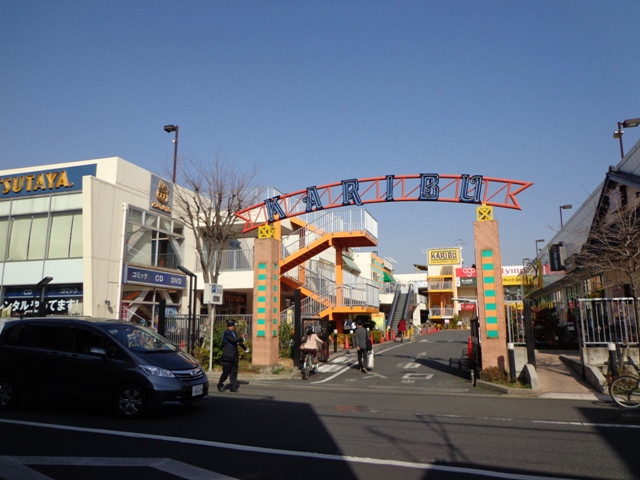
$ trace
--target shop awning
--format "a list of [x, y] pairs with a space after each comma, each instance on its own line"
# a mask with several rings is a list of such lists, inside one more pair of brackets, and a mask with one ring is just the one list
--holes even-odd
[[396, 283], [396, 282], [392, 274], [385, 271], [383, 273], [383, 281], [387, 283]]
[[344, 268], [352, 272], [357, 274], [361, 273], [361, 271], [355, 262], [355, 261], [348, 257], [344, 255], [343, 254], [342, 260], [343, 258], [343, 268]]

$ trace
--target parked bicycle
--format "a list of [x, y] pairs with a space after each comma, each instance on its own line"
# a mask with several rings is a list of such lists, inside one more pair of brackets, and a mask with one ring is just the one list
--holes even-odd
[[[629, 354], [627, 357], [629, 366], [633, 367], [636, 373], [636, 376], [624, 374], [615, 379], [611, 384], [610, 389], [610, 394], [615, 403], [626, 408], [636, 408], [640, 406], [640, 369], [635, 363]], [[624, 364], [620, 366], [624, 370]]]

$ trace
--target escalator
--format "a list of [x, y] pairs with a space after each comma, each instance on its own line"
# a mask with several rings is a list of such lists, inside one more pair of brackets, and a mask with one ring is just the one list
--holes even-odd
[[387, 327], [391, 329], [391, 331], [397, 333], [397, 326], [399, 321], [403, 318], [407, 321], [409, 320], [410, 308], [414, 297], [412, 289], [398, 284], [387, 322]]

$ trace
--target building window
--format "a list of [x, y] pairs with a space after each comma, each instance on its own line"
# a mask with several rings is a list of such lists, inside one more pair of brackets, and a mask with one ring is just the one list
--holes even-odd
[[50, 239], [48, 255], [47, 258], [53, 259], [79, 257], [82, 257], [82, 217], [81, 213], [64, 212], [52, 214], [51, 221]]
[[139, 265], [174, 269], [181, 264], [181, 256], [184, 237], [174, 232], [183, 232], [183, 225], [170, 218], [159, 217], [154, 214], [129, 206], [126, 230], [127, 248], [126, 262]]
[[13, 217], [5, 219], [0, 219], [0, 259], [10, 261], [42, 260], [46, 258], [52, 259], [82, 257], [82, 212], [55, 212], [55, 213]]
[[6, 254], [9, 223], [9, 218], [2, 218], [0, 221], [0, 259], [4, 259]]
[[30, 231], [31, 227], [32, 217], [20, 217], [11, 219], [8, 259], [10, 261], [16, 261], [27, 260]]
[[44, 259], [45, 255], [46, 244], [48, 223], [48, 218], [46, 214], [34, 216], [32, 218], [31, 230], [29, 239], [28, 256], [28, 260]]

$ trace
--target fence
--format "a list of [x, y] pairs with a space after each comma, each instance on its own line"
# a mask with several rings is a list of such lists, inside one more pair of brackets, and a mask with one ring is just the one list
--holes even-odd
[[[215, 252], [212, 265], [216, 265], [218, 254], [221, 258], [220, 271], [230, 271], [253, 270], [253, 259], [254, 251], [251, 249], [246, 249], [244, 250], [225, 250], [221, 252]], [[198, 255], [196, 255], [196, 271], [202, 271], [202, 267], [200, 259]]]
[[[168, 340], [184, 349], [188, 349], [190, 334], [192, 339], [192, 345], [199, 346], [206, 344], [209, 340], [208, 319], [208, 315], [196, 315], [196, 321], [192, 332], [189, 331], [189, 320], [187, 315], [168, 315], [165, 320], [165, 330], [164, 335]], [[236, 329], [246, 334], [247, 338], [251, 338], [252, 332], [252, 315], [216, 315], [214, 322], [214, 330], [217, 325], [224, 324], [230, 319], [235, 320], [237, 325]]]
[[505, 316], [507, 327], [508, 343], [514, 343], [514, 345], [526, 345], [526, 341], [524, 319], [522, 307], [522, 302], [512, 301], [505, 301]]
[[609, 299], [578, 299], [580, 337], [583, 346], [612, 343], [631, 345], [639, 345], [638, 324], [636, 318], [635, 302], [633, 298], [613, 298]]

